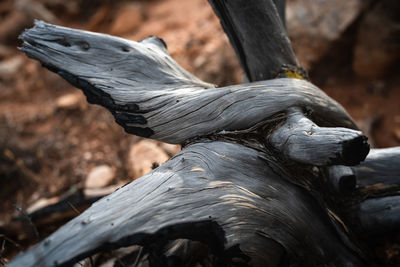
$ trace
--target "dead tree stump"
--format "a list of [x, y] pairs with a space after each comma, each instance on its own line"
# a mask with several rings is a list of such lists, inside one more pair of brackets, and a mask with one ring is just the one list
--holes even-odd
[[23, 41], [21, 50], [83, 91], [90, 103], [102, 105], [114, 115], [116, 121], [129, 133], [170, 143], [183, 145], [182, 151], [163, 165], [100, 200], [79, 216], [34, 247], [16, 257], [8, 266], [67, 266], [101, 251], [136, 245], [141, 247], [133, 252], [135, 266], [231, 266], [373, 266], [364, 246], [360, 244], [360, 236], [372, 236], [378, 232], [396, 230], [400, 224], [399, 168], [400, 148], [373, 151], [368, 158], [369, 144], [342, 106], [309, 82], [305, 71], [298, 65], [285, 32], [284, 18], [284, 1], [274, 0], [238, 1], [210, 0], [234, 47], [250, 83], [219, 88], [198, 79], [184, 70], [168, 55], [165, 43], [154, 36], [136, 43], [116, 37], [51, 25], [40, 21], [20, 36]]

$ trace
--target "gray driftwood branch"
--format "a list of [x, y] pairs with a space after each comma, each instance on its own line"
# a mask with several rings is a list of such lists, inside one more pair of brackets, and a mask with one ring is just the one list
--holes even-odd
[[351, 223], [356, 232], [362, 235], [374, 238], [379, 235], [398, 230], [400, 223], [400, 147], [393, 147], [382, 149], [372, 149], [364, 162], [357, 166], [351, 166], [353, 172], [357, 179], [357, 184], [356, 193], [362, 201], [355, 203], [349, 207], [347, 213]]
[[[216, 88], [193, 77], [177, 65], [168, 55], [161, 41], [153, 37], [137, 43], [106, 35], [90, 33], [37, 22], [35, 27], [21, 34], [24, 52], [84, 91], [90, 102], [101, 104], [110, 110], [118, 122], [129, 132], [173, 143], [185, 142], [189, 139], [212, 136], [229, 142], [200, 143], [187, 146], [180, 154], [158, 169], [103, 199], [33, 249], [16, 258], [12, 264], [67, 265], [101, 250], [137, 244], [143, 246], [150, 255], [156, 254], [166, 262], [171, 255], [163, 250], [171, 240], [183, 238], [206, 243], [217, 260], [236, 247], [236, 254], [231, 255], [244, 263], [260, 266], [266, 263], [276, 267], [283, 261], [303, 261], [313, 263], [335, 262], [339, 265], [351, 262], [362, 266], [363, 257], [324, 207], [316, 204], [301, 186], [291, 182], [291, 170], [278, 164], [279, 157], [270, 156], [269, 141], [279, 150], [278, 154], [287, 155], [275, 136], [290, 123], [302, 113], [291, 114], [293, 109], [303, 110], [322, 126], [357, 127], [340, 105], [310, 83], [296, 79], [280, 79], [220, 88]], [[344, 140], [328, 139], [293, 140], [292, 143], [326, 144], [330, 150], [343, 151], [343, 142], [363, 137], [359, 131], [336, 128], [316, 129], [337, 137], [337, 130], [351, 137]], [[265, 141], [250, 141], [258, 150], [247, 148], [232, 141], [236, 135], [252, 135], [258, 131]], [[315, 227], [309, 228], [308, 218], [313, 218]], [[328, 164], [329, 152], [320, 165]], [[157, 243], [160, 251], [150, 252]], [[340, 257], [334, 257], [338, 250], [342, 252]], [[360, 160], [367, 154], [361, 150]], [[312, 123], [302, 115], [307, 124]], [[312, 158], [306, 163], [312, 164]]]
[[346, 128], [337, 128], [319, 127], [304, 115], [302, 111], [298, 108], [289, 108], [286, 122], [281, 126], [271, 135], [270, 140], [271, 144], [280, 151], [287, 158], [301, 163], [322, 166], [338, 164], [351, 165], [355, 165], [364, 160], [369, 151], [369, 146], [367, 142], [367, 138], [359, 131]]
[[44, 66], [60, 75], [75, 86], [83, 90], [89, 102], [99, 104], [110, 110], [117, 122], [129, 133], [160, 140], [170, 143], [181, 143], [191, 138], [226, 131], [245, 130], [264, 122], [276, 114], [284, 111], [291, 107], [300, 107], [308, 110], [315, 122], [322, 126], [338, 126], [356, 129], [356, 125], [343, 107], [309, 82], [297, 79], [278, 79], [219, 88], [199, 80], [182, 69], [167, 53], [162, 41], [154, 37], [138, 42], [129, 41], [103, 34], [98, 34], [51, 25], [38, 21], [33, 29], [22, 33], [21, 38], [24, 42], [21, 49], [30, 57], [40, 61]]
[[[366, 140], [344, 108], [306, 80], [285, 78], [263, 81], [258, 80], [279, 77], [304, 77], [291, 49], [284, 27], [284, 0], [258, 0], [251, 3], [248, 9], [242, 7], [243, 1], [210, 1], [226, 31], [250, 80], [258, 82], [219, 88], [198, 79], [181, 68], [168, 54], [164, 42], [155, 37], [136, 42], [110, 36], [36, 22], [35, 27], [24, 32], [21, 36], [23, 43], [21, 50], [83, 91], [89, 102], [103, 105], [113, 114], [117, 122], [129, 133], [173, 143], [184, 143], [184, 149], [164, 165], [105, 197], [36, 246], [16, 257], [9, 266], [67, 266], [101, 251], [135, 245], [142, 246], [135, 254], [136, 265], [145, 266], [250, 266], [367, 266], [371, 262], [353, 239], [351, 226], [357, 227], [359, 220], [368, 217], [369, 195], [363, 193], [357, 176], [360, 172], [357, 167], [329, 166], [334, 164], [355, 165], [365, 158], [369, 149]], [[391, 218], [398, 213], [381, 213], [376, 216], [383, 224], [393, 225]], [[389, 195], [375, 195], [381, 203], [397, 199], [397, 192], [391, 191]], [[348, 204], [329, 191], [352, 194]], [[345, 179], [355, 173], [358, 187], [354, 189]], [[338, 205], [346, 211], [336, 210]]]
[[143, 246], [147, 254], [159, 256], [165, 266], [174, 252], [165, 250], [173, 239], [188, 239], [205, 243], [210, 247], [210, 255], [217, 261], [227, 257], [231, 260], [255, 266], [277, 266], [286, 259], [291, 262], [302, 261], [307, 266], [331, 262], [340, 267], [350, 263], [355, 266], [362, 266], [363, 256], [347, 238], [345, 233], [340, 227], [334, 227], [328, 213], [315, 202], [305, 189], [291, 183], [287, 173], [274, 158], [242, 145], [225, 142], [201, 142], [188, 146], [165, 164], [141, 178], [134, 181], [94, 204], [93, 206], [32, 249], [14, 259], [10, 266], [66, 266], [101, 250], [137, 244]]

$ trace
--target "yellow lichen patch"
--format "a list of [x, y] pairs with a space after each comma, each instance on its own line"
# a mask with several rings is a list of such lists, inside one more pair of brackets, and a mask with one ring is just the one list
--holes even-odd
[[293, 70], [289, 69], [285, 71], [285, 75], [289, 78], [293, 78], [300, 79], [304, 80], [305, 78], [299, 73], [295, 70]]

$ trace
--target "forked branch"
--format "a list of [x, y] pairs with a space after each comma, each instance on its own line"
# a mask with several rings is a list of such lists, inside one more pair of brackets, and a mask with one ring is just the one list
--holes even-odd
[[154, 37], [140, 42], [134, 42], [111, 36], [66, 28], [37, 21], [35, 27], [24, 32], [20, 37], [24, 42], [21, 49], [30, 57], [39, 60], [44, 66], [57, 73], [85, 93], [89, 102], [102, 105], [111, 111], [117, 122], [129, 133], [173, 143], [181, 143], [188, 139], [211, 134], [225, 130], [232, 131], [248, 129], [274, 115], [291, 107], [303, 107], [313, 112], [312, 119], [321, 126], [328, 126], [357, 128], [343, 107], [312, 84], [298, 79], [278, 79], [254, 83], [217, 88], [196, 78], [185, 71], [168, 55], [162, 41]]

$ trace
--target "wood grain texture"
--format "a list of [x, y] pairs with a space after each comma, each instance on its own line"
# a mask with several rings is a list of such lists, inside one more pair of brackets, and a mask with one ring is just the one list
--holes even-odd
[[361, 235], [364, 238], [373, 238], [379, 235], [390, 233], [394, 231], [398, 231], [400, 226], [400, 147], [391, 147], [393, 148], [372, 149], [364, 162], [356, 166], [351, 167], [356, 177], [357, 183], [357, 189], [353, 195], [353, 199], [346, 208], [345, 217], [354, 231]]
[[[238, 144], [223, 142], [201, 142], [187, 147], [165, 164], [97, 202], [82, 214], [61, 228], [36, 246], [16, 257], [8, 266], [66, 266], [101, 250], [136, 244], [144, 246], [147, 250], [156, 247], [163, 248], [169, 240], [184, 238], [200, 241], [209, 246], [217, 258], [227, 256], [226, 251], [236, 246], [242, 255], [242, 263], [257, 266], [278, 266], [282, 262], [304, 266], [366, 266], [363, 257], [346, 237], [346, 233], [335, 226], [327, 214], [327, 210], [310, 196], [307, 191], [284, 178], [290, 176], [273, 157]], [[235, 254], [230, 257], [241, 257]]]
[[297, 108], [291, 108], [288, 112], [288, 117], [286, 122], [276, 130], [272, 134], [269, 139], [271, 144], [286, 158], [301, 163], [320, 166], [341, 164], [342, 165], [354, 165], [358, 164], [365, 159], [370, 149], [365, 136], [360, 131], [344, 128], [335, 128], [319, 127], [312, 121], [305, 116], [302, 111]]
[[312, 84], [298, 79], [279, 79], [219, 88], [201, 81], [185, 71], [169, 57], [162, 42], [154, 37], [138, 43], [111, 36], [55, 26], [38, 21], [33, 29], [25, 31], [20, 37], [24, 42], [21, 49], [30, 57], [40, 61], [44, 66], [60, 75], [75, 86], [83, 90], [89, 102], [102, 105], [111, 111], [117, 122], [129, 133], [160, 140], [169, 143], [181, 143], [190, 138], [226, 131], [244, 130], [259, 124], [275, 114], [294, 106], [300, 107], [310, 112], [313, 120], [321, 126], [330, 126], [358, 128], [343, 107]]
[[273, 2], [277, 10], [280, 17], [282, 23], [285, 29], [286, 29], [286, 0], [273, 0]]
[[327, 180], [331, 187], [336, 193], [344, 195], [347, 195], [355, 191], [356, 185], [356, 176], [351, 168], [351, 167], [340, 165], [333, 165], [335, 166], [331, 166], [327, 167]]
[[400, 192], [397, 192], [397, 194], [372, 198], [367, 199], [358, 204], [352, 206], [347, 212], [347, 219], [350, 219], [352, 228], [359, 234], [366, 238], [372, 238], [378, 235], [386, 234], [396, 232], [398, 232], [400, 228]]
[[371, 196], [381, 193], [387, 194], [393, 192], [400, 191], [400, 147], [391, 147], [393, 148], [372, 149], [364, 162], [357, 166], [353, 166], [352, 168], [357, 178], [357, 185], [359, 192]]
[[247, 76], [249, 81], [257, 81], [275, 78], [282, 75], [289, 69], [296, 69], [305, 78], [307, 75], [298, 64], [289, 40], [286, 34], [284, 16], [285, 1], [279, 0], [237, 0], [233, 1], [223, 0], [208, 0], [220, 20], [221, 24], [229, 38], [232, 45]]

